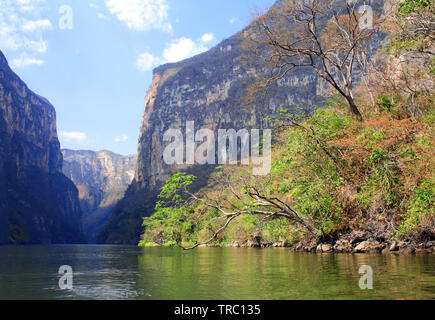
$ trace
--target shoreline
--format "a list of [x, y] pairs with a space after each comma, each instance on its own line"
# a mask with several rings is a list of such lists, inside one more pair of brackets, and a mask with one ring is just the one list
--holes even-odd
[[[309, 244], [303, 244], [300, 242], [295, 244], [285, 243], [252, 243], [249, 241], [244, 243], [214, 244], [201, 245], [197, 248], [256, 248], [260, 249], [281, 248], [289, 249], [295, 252], [316, 253], [330, 253], [363, 254], [379, 254], [384, 255], [388, 254], [403, 255], [409, 255], [413, 254], [424, 255], [428, 255], [435, 254], [435, 242], [423, 243], [418, 244], [414, 243], [410, 243], [403, 241], [381, 242], [373, 240], [364, 241], [356, 244], [355, 246], [349, 247], [347, 243], [339, 240], [334, 245], [329, 243]], [[155, 247], [165, 247], [162, 245], [155, 245]]]
[[338, 238], [338, 240], [333, 240], [325, 242], [315, 238], [306, 238], [297, 243], [293, 244], [284, 242], [278, 243], [265, 243], [253, 240], [242, 243], [232, 242], [234, 243], [219, 245], [204, 245], [201, 247], [208, 247], [251, 248], [287, 248], [296, 252], [319, 253], [354, 253], [397, 254], [402, 254], [406, 255], [415, 254], [427, 255], [431, 254], [435, 254], [435, 241], [431, 240], [418, 242], [414, 241], [392, 240], [381, 240], [373, 238], [361, 238], [348, 236]]
[[[319, 253], [356, 253], [393, 254], [408, 255], [413, 254], [426, 255], [435, 254], [435, 241], [430, 237], [426, 239], [414, 240], [394, 240], [372, 236], [364, 231], [354, 231], [340, 236], [336, 239], [331, 239], [323, 242], [320, 238], [310, 237], [305, 238], [296, 243], [280, 242], [272, 243], [266, 242], [262, 242], [260, 238], [255, 238], [251, 240], [241, 242], [235, 241], [224, 244], [204, 244], [197, 246], [200, 248], [287, 248], [296, 252]], [[164, 245], [155, 244], [148, 247], [164, 247]]]

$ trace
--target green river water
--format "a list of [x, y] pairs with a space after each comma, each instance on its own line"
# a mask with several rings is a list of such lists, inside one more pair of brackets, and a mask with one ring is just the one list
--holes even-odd
[[[192, 251], [183, 251], [177, 248], [140, 248], [132, 246], [28, 246], [18, 247], [10, 246], [0, 247], [0, 299], [100, 299], [215, 300], [270, 300], [319, 299], [435, 299], [435, 255], [419, 256], [328, 254], [316, 254], [296, 253], [286, 249], [199, 248]], [[373, 290], [361, 290], [359, 286], [359, 268], [365, 264], [373, 269]], [[73, 271], [72, 289], [60, 290], [58, 268], [63, 265], [70, 265]]]

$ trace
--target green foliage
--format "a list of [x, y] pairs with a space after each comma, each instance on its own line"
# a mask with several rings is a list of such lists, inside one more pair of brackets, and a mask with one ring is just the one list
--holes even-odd
[[420, 52], [424, 50], [425, 46], [424, 42], [420, 40], [410, 39], [412, 40], [404, 40], [396, 38], [396, 39], [391, 40], [388, 44], [387, 43], [385, 48], [387, 52], [388, 53], [392, 55], [396, 56], [402, 52], [405, 51], [415, 50]]
[[151, 247], [155, 246], [155, 243], [153, 242], [142, 240], [141, 240], [138, 245], [140, 247]]
[[390, 98], [384, 95], [379, 95], [377, 100], [376, 103], [381, 112], [392, 112], [392, 111], [395, 107], [395, 106]]
[[143, 236], [143, 240], [138, 244], [141, 246], [146, 246], [152, 243], [162, 244], [166, 246], [172, 246], [176, 243], [180, 243], [184, 240], [184, 236], [190, 233], [194, 230], [195, 226], [189, 219], [193, 211], [188, 205], [185, 205], [185, 201], [182, 196], [182, 191], [192, 185], [197, 177], [183, 173], [177, 173], [168, 179], [167, 183], [163, 186], [160, 193], [155, 207], [155, 211], [152, 216], [143, 219], [143, 227], [145, 227], [145, 232]]
[[427, 64], [427, 68], [428, 68], [430, 74], [434, 76], [435, 76], [435, 57], [431, 57], [428, 62]]
[[360, 190], [356, 197], [364, 209], [367, 210], [371, 206], [376, 203], [377, 200], [381, 200], [383, 205], [387, 206], [391, 206], [398, 201], [398, 195], [396, 189], [397, 183], [399, 182], [397, 177], [396, 168], [390, 164], [384, 157], [381, 161], [382, 154], [373, 163], [374, 168], [371, 174], [365, 178]]
[[385, 161], [387, 156], [387, 152], [383, 149], [379, 147], [378, 147], [374, 149], [371, 154], [369, 160], [370, 165], [375, 166], [376, 166]]
[[422, 120], [422, 122], [426, 124], [431, 126], [432, 125], [435, 123], [435, 108], [431, 108], [429, 112], [426, 113]]
[[435, 216], [435, 177], [428, 177], [416, 188], [414, 196], [410, 203], [407, 211], [403, 218], [404, 219], [400, 227], [397, 232], [398, 235], [405, 234], [412, 232], [418, 229], [426, 218]]
[[178, 243], [175, 241], [170, 241], [166, 242], [162, 245], [165, 247], [173, 247], [178, 246]]
[[434, 12], [434, 8], [433, 1], [431, 0], [403, 0], [399, 5], [398, 14], [404, 17], [408, 16], [412, 13], [420, 13], [426, 10], [431, 11], [429, 12]]
[[280, 218], [282, 219], [276, 219], [268, 221], [263, 227], [261, 235], [264, 242], [271, 243], [276, 243], [283, 242], [292, 243], [297, 240], [297, 235], [291, 230], [295, 228], [294, 227], [291, 222], [286, 219]]
[[[168, 179], [165, 185], [162, 187], [160, 195], [158, 196], [160, 199], [171, 200], [176, 203], [185, 202], [182, 198], [178, 193], [179, 191], [192, 185], [196, 178], [196, 177], [192, 175], [188, 175], [184, 173], [177, 173]], [[156, 210], [158, 209], [161, 202], [159, 202]]]

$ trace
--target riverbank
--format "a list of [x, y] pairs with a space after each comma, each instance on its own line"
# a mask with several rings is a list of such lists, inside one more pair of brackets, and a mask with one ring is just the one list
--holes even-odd
[[389, 254], [435, 254], [435, 241], [430, 241], [418, 244], [417, 243], [402, 241], [396, 241], [380, 242], [376, 240], [368, 240], [361, 242], [352, 243], [351, 241], [342, 238], [334, 243], [322, 243], [312, 239], [307, 241], [303, 241], [297, 244], [290, 244], [285, 242], [277, 243], [258, 243], [254, 241], [250, 241], [243, 243], [234, 242], [229, 244], [214, 244], [202, 245], [198, 247], [215, 247], [238, 248], [288, 248], [298, 252], [321, 253], [366, 253]]
[[[213, 243], [200, 245], [199, 247], [235, 248], [287, 248], [298, 252], [321, 253], [357, 253], [392, 254], [403, 254], [407, 255], [412, 254], [435, 254], [435, 241], [430, 238], [419, 240], [390, 240], [382, 238], [377, 238], [362, 230], [358, 230], [342, 235], [334, 240], [322, 241], [321, 239], [313, 237], [307, 237], [296, 243], [281, 242], [271, 243], [261, 241], [261, 238], [254, 238], [245, 242], [234, 241], [230, 243], [222, 244]], [[148, 246], [160, 247], [162, 245], [154, 244], [149, 244]]]
[[387, 240], [371, 238], [366, 237], [363, 232], [354, 232], [344, 236], [335, 241], [322, 242], [320, 239], [312, 238], [307, 238], [295, 244], [283, 242], [271, 243], [265, 243], [253, 240], [242, 243], [235, 241], [229, 244], [217, 245], [203, 245], [203, 247], [218, 247], [241, 248], [288, 248], [300, 252], [323, 253], [368, 253], [391, 254], [435, 254], [435, 241], [426, 241], [422, 242], [394, 240]]

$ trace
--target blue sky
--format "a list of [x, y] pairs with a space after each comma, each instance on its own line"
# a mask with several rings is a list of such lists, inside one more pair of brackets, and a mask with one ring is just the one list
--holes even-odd
[[131, 154], [136, 152], [144, 99], [152, 78], [152, 69], [160, 64], [178, 61], [207, 50], [246, 26], [252, 18], [252, 14], [273, 4], [273, 0], [70, 0], [0, 0], [0, 48], [6, 56], [12, 68], [28, 85], [32, 90], [50, 100], [56, 109], [58, 134], [63, 148], [98, 150], [108, 149], [121, 154]]

